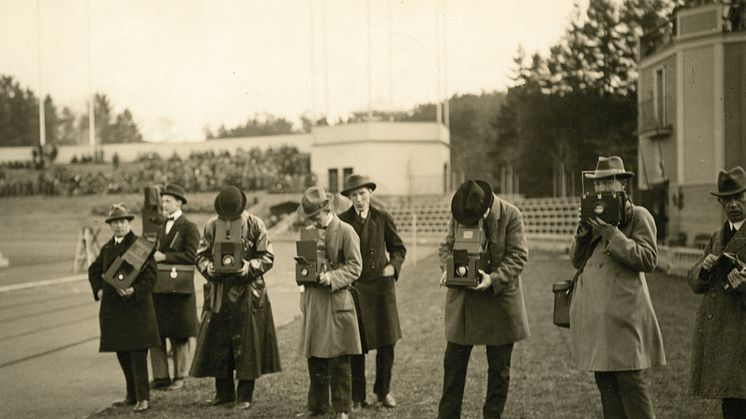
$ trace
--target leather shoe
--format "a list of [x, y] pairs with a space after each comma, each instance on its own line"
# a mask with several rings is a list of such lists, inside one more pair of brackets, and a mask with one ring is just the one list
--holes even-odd
[[137, 402], [133, 409], [134, 412], [143, 412], [149, 409], [149, 401], [147, 400], [143, 400]]
[[177, 378], [168, 386], [167, 390], [170, 391], [179, 390], [184, 388], [185, 384], [184, 379], [182, 378]]
[[113, 401], [111, 405], [112, 407], [116, 407], [134, 405], [136, 404], [136, 401], [127, 397], [127, 398], [117, 400]]
[[209, 400], [203, 402], [203, 405], [208, 406], [217, 406], [226, 404], [231, 403], [234, 401], [232, 400], [227, 400], [221, 399], [216, 397], [216, 398]]
[[348, 413], [344, 412], [340, 412], [335, 415], [335, 419], [349, 419], [349, 417]]
[[370, 404], [365, 401], [353, 401], [352, 407], [353, 411], [354, 411], [367, 408], [370, 407]]
[[150, 389], [157, 390], [163, 390], [167, 388], [171, 383], [171, 382], [170, 378], [157, 378], [150, 382]]
[[235, 406], [235, 409], [238, 410], [247, 410], [251, 408], [251, 402], [245, 401], [243, 402], [237, 402]]
[[397, 403], [395, 397], [390, 393], [383, 397], [379, 397], [379, 400], [385, 408], [392, 408], [396, 407]]

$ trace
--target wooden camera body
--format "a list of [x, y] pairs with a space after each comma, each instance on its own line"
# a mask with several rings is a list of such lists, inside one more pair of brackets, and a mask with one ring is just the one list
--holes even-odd
[[300, 240], [296, 242], [297, 257], [294, 258], [296, 262], [295, 276], [297, 285], [314, 285], [319, 283], [319, 277], [328, 267], [328, 261], [318, 254], [318, 240], [324, 240], [317, 228], [302, 229]]
[[482, 247], [484, 232], [482, 228], [482, 221], [475, 227], [466, 227], [457, 224], [455, 235], [455, 240], [452, 252], [447, 259], [446, 286], [458, 286], [473, 287], [477, 285], [481, 282], [481, 277], [478, 270], [481, 269], [488, 273], [489, 265], [488, 258]]
[[142, 270], [147, 260], [151, 255], [155, 248], [155, 242], [151, 241], [144, 237], [139, 237], [128, 249], [123, 255], [117, 257], [104, 274], [103, 277], [104, 281], [118, 289], [123, 290], [129, 288]]
[[218, 218], [216, 222], [215, 236], [212, 246], [212, 251], [214, 268], [217, 273], [224, 274], [232, 274], [239, 273], [243, 266], [243, 260], [244, 254], [242, 238], [242, 217], [232, 220], [225, 220]]
[[142, 216], [143, 230], [142, 236], [152, 241], [156, 241], [157, 236], [166, 218], [162, 214], [162, 206], [160, 200], [161, 189], [160, 186], [146, 186], [144, 189], [144, 199], [141, 212]]
[[597, 217], [607, 223], [616, 226], [623, 225], [625, 221], [625, 209], [626, 193], [622, 191], [620, 192], [587, 192], [583, 194], [581, 201], [581, 222], [587, 223], [588, 219]]

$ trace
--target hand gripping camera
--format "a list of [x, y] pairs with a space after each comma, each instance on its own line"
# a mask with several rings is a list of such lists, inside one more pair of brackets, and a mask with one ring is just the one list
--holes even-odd
[[146, 186], [144, 189], [144, 199], [142, 209], [143, 237], [155, 242], [159, 231], [165, 220], [162, 214], [162, 208], [160, 200], [160, 196], [161, 188], [158, 186]]
[[300, 240], [296, 242], [297, 256], [293, 258], [296, 262], [296, 283], [299, 285], [313, 285], [318, 284], [320, 275], [329, 268], [327, 259], [319, 254], [318, 249], [318, 241], [323, 239], [318, 229], [312, 228], [301, 230], [301, 236]]
[[727, 279], [728, 274], [735, 269], [740, 270], [743, 266], [737, 255], [730, 253], [722, 253], [714, 263], [709, 270], [700, 270], [700, 279], [708, 283], [720, 282], [723, 283], [723, 289], [729, 294], [735, 294], [735, 289], [730, 284]]
[[216, 221], [215, 235], [212, 247], [213, 262], [215, 271], [222, 274], [232, 274], [240, 272], [243, 266], [243, 259], [244, 255], [242, 239], [242, 219], [240, 216], [233, 220], [224, 220], [219, 217]]
[[481, 282], [481, 277], [478, 271], [481, 269], [486, 272], [489, 272], [489, 258], [482, 247], [483, 235], [482, 223], [481, 219], [477, 227], [465, 227], [457, 224], [455, 235], [455, 240], [452, 252], [447, 259], [447, 271], [445, 284], [448, 286], [458, 286], [473, 287], [477, 285]]
[[588, 219], [596, 217], [609, 224], [618, 226], [624, 224], [625, 220], [625, 208], [626, 194], [622, 190], [621, 192], [587, 192], [582, 195], [581, 202], [581, 222], [587, 223]]
[[129, 288], [143, 268], [148, 258], [155, 249], [155, 242], [149, 240], [144, 237], [139, 237], [128, 249], [123, 255], [117, 257], [104, 274], [103, 277], [104, 281], [121, 290]]

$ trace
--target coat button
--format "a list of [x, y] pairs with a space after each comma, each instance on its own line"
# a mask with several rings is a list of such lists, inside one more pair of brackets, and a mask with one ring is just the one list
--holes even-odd
[[370, 266], [370, 269], [374, 269], [375, 267], [374, 263], [373, 265], [372, 263]]
[[712, 313], [711, 315], [710, 313], [708, 316], [708, 320], [709, 318], [711, 320], [713, 317]]
[[375, 253], [373, 252], [375, 251], [371, 250], [370, 249], [369, 254], [373, 255]]
[[711, 292], [710, 296], [712, 297], [710, 298], [714, 298], [718, 295], [717, 294], [716, 292]]

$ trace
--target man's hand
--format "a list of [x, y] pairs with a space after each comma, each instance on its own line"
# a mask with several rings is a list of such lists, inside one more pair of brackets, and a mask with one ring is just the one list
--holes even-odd
[[122, 297], [124, 298], [128, 298], [134, 295], [134, 288], [132, 287], [130, 287], [124, 290], [117, 289], [118, 294]]
[[243, 262], [241, 270], [239, 271], [241, 276], [246, 277], [249, 275], [249, 271], [250, 265], [249, 261], [245, 260], [243, 260]]
[[154, 254], [154, 260], [157, 262], [161, 262], [165, 260], [166, 258], [165, 254], [163, 252], [157, 251]]
[[383, 276], [386, 277], [391, 277], [395, 275], [395, 268], [390, 264], [388, 264], [384, 267], [383, 272]]
[[712, 254], [708, 254], [705, 258], [702, 263], [702, 269], [706, 270], [710, 270], [718, 258], [719, 257]]
[[594, 231], [596, 231], [602, 236], [604, 240], [609, 241], [613, 237], [614, 233], [618, 230], [616, 226], [609, 224], [597, 217], [593, 218], [589, 218], [588, 222]]
[[321, 285], [327, 286], [331, 286], [331, 281], [328, 272], [324, 272], [320, 274], [319, 281]]
[[208, 276], [212, 277], [215, 276], [216, 273], [214, 265], [214, 262], [210, 261], [207, 266], [207, 272]]
[[443, 270], [439, 283], [440, 286], [445, 286], [446, 284], [447, 272]]
[[299, 297], [300, 295], [299, 302], [299, 308], [301, 312], [301, 313], [305, 313], [305, 292], [300, 292]]
[[481, 278], [481, 282], [474, 287], [473, 289], [479, 291], [490, 289], [492, 284], [491, 277], [486, 273], [483, 270], [479, 269], [478, 273], [480, 274]]
[[733, 269], [727, 276], [727, 281], [734, 290], [738, 288], [742, 284], [746, 283], [746, 271], [737, 269]]
[[103, 293], [103, 289], [99, 289], [96, 294], [99, 301], [100, 300], [101, 300]]

